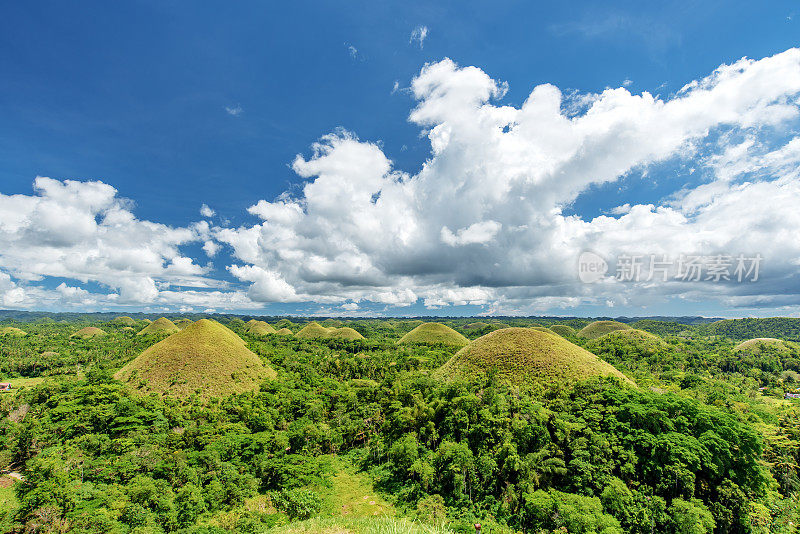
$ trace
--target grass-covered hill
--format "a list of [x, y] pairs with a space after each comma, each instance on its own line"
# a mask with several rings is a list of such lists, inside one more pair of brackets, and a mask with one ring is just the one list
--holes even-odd
[[250, 335], [261, 336], [272, 334], [276, 332], [275, 328], [266, 322], [264, 321], [256, 320], [251, 323], [249, 323], [245, 331]]
[[100, 328], [94, 327], [86, 327], [77, 331], [70, 336], [73, 338], [88, 339], [105, 336], [106, 332]]
[[800, 318], [773, 317], [775, 318], [749, 318], [721, 320], [698, 327], [698, 333], [704, 335], [722, 336], [735, 340], [744, 340], [756, 338], [775, 338], [793, 341], [800, 341]]
[[741, 352], [760, 353], [772, 350], [787, 354], [798, 348], [794, 343], [774, 338], [754, 338], [737, 344], [734, 348], [734, 352]]
[[631, 357], [642, 356], [649, 356], [661, 351], [667, 350], [668, 344], [660, 337], [645, 331], [636, 329], [623, 329], [610, 332], [586, 343], [585, 348], [595, 354], [601, 354], [605, 357], [610, 352], [623, 353]]
[[181, 330], [194, 323], [193, 322], [193, 321], [189, 319], [185, 318], [180, 318], [176, 320], [175, 319], [174, 323], [177, 328]]
[[175, 333], [179, 331], [179, 327], [170, 320], [164, 317], [162, 317], [149, 324], [141, 330], [139, 331], [137, 335], [167, 335]]
[[128, 383], [135, 389], [165, 393], [173, 396], [184, 397], [197, 392], [203, 397], [220, 396], [256, 389], [263, 380], [276, 378], [275, 371], [263, 363], [259, 357], [248, 349], [244, 341], [228, 328], [212, 320], [202, 319], [150, 347], [115, 374], [115, 378]]
[[587, 325], [578, 332], [578, 336], [589, 339], [595, 339], [610, 332], [617, 330], [630, 329], [631, 327], [627, 324], [616, 321], [606, 320], [599, 321], [595, 321]]
[[550, 327], [553, 332], [563, 337], [568, 336], [572, 336], [576, 335], [576, 331], [573, 327], [566, 325], [557, 324]]
[[330, 331], [315, 321], [306, 324], [306, 325], [295, 334], [296, 337], [300, 339], [319, 339], [328, 338]]
[[279, 329], [275, 332], [278, 335], [287, 335], [292, 336], [293, 332], [289, 329], [284, 327]]
[[552, 384], [574, 382], [597, 376], [614, 376], [628, 383], [633, 383], [616, 369], [593, 354], [553, 333], [544, 332], [536, 329], [515, 327], [495, 331], [479, 338], [460, 350], [434, 374], [444, 379], [480, 377], [495, 371], [501, 379], [515, 384], [532, 383], [548, 386]]
[[9, 327], [0, 327], [0, 336], [14, 336], [21, 337], [27, 335], [27, 332], [19, 328], [15, 327], [7, 326]]
[[128, 316], [119, 316], [112, 320], [111, 323], [120, 326], [126, 326], [133, 327], [137, 325], [137, 323], [132, 317]]
[[359, 332], [354, 329], [350, 327], [342, 327], [340, 328], [336, 328], [329, 333], [328, 338], [331, 339], [338, 339], [351, 341], [358, 340], [363, 340], [364, 338]]
[[469, 340], [461, 334], [449, 327], [439, 323], [430, 322], [421, 324], [406, 334], [397, 341], [398, 344], [408, 344], [412, 343], [433, 345], [438, 344], [453, 346], [464, 346], [468, 344]]

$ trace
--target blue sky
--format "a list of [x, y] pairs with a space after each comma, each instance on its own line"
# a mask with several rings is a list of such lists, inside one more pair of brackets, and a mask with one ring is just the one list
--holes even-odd
[[[384, 265], [389, 261], [361, 248], [383, 275], [411, 276], [373, 283], [396, 293], [412, 282], [419, 298], [371, 300], [365, 285], [284, 270], [269, 250], [262, 255], [263, 263], [236, 253], [232, 244], [216, 237], [220, 229], [254, 227], [260, 220], [247, 210], [261, 199], [270, 202], [286, 191], [302, 199], [304, 185], [320, 174], [301, 176], [291, 167], [297, 154], [312, 162], [312, 144], [331, 132], [345, 131], [366, 145], [379, 147], [395, 170], [413, 179], [431, 154], [429, 127], [408, 118], [423, 97], [408, 89], [425, 64], [451, 59], [459, 68], [473, 66], [509, 89], [493, 105], [520, 107], [537, 84], [553, 84], [564, 94], [599, 94], [608, 88], [623, 88], [635, 95], [645, 91], [669, 101], [681, 87], [741, 58], [765, 59], [798, 45], [800, 12], [794, 2], [667, 2], [649, 6], [631, 2], [583, 3], [477, 2], [353, 2], [233, 3], [163, 2], [6, 3], [0, 10], [0, 194], [42, 196], [31, 187], [35, 177], [109, 184], [136, 219], [184, 229], [200, 219], [201, 204], [214, 209], [209, 236], [159, 246], [176, 250], [157, 253], [166, 266], [176, 255], [190, 258], [206, 271], [181, 274], [215, 281], [217, 290], [247, 292], [256, 275], [234, 276], [229, 265], [254, 265], [293, 287], [295, 293], [261, 291], [263, 298], [229, 299], [217, 304], [181, 304], [178, 297], [105, 298], [123, 292], [112, 271], [94, 275], [89, 268], [25, 272], [19, 259], [0, 264], [0, 272], [7, 275], [6, 291], [17, 291], [4, 304], [30, 308], [230, 309], [234, 311], [409, 314], [430, 313], [688, 314], [727, 314], [796, 313], [794, 301], [733, 303], [741, 291], [698, 290], [665, 292], [644, 303], [632, 299], [609, 307], [606, 295], [581, 293], [544, 272], [534, 281], [518, 285], [537, 288], [524, 296], [430, 297], [431, 291], [493, 285], [485, 273], [438, 271], [434, 279], [419, 281], [417, 273]], [[779, 126], [710, 127], [708, 135], [688, 135], [689, 142], [714, 146], [689, 156], [681, 149], [634, 166], [615, 179], [587, 185], [558, 204], [564, 215], [591, 220], [622, 204], [662, 204], [683, 187], [696, 187], [707, 175], [696, 171], [712, 156], [755, 134], [763, 153], [793, 139], [794, 117]], [[127, 266], [118, 258], [111, 262], [127, 277], [140, 273], [161, 290], [183, 291], [180, 279]], [[792, 271], [784, 269], [773, 283], [795, 285]], [[207, 258], [200, 248], [210, 239], [220, 250]], [[280, 261], [314, 262], [316, 252]], [[48, 297], [62, 282], [67, 289]], [[563, 298], [587, 296], [565, 305]]]

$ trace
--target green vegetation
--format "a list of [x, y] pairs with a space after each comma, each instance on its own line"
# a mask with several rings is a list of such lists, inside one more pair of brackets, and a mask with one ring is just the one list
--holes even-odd
[[201, 319], [190, 326], [152, 346], [116, 373], [114, 377], [141, 391], [153, 391], [183, 397], [196, 393], [205, 397], [228, 395], [232, 393], [256, 389], [262, 380], [275, 378], [276, 372], [263, 364], [256, 354], [248, 350], [243, 340], [223, 325], [211, 320]]
[[704, 335], [721, 336], [736, 340], [743, 340], [755, 338], [776, 338], [800, 342], [800, 318], [789, 318], [778, 317], [761, 319], [751, 318], [722, 320], [698, 327], [698, 333]]
[[446, 325], [430, 322], [432, 323], [424, 323], [417, 326], [398, 340], [397, 344], [408, 344], [412, 343], [419, 344], [437, 345], [437, 344], [461, 347], [468, 344], [469, 340], [459, 333]]
[[278, 335], [293, 335], [293, 333], [290, 329], [286, 328], [282, 328], [274, 332]]
[[[85, 317], [53, 315], [54, 320], [1, 323], [28, 332], [24, 337], [5, 336], [0, 344], [0, 381], [10, 381], [15, 389], [0, 395], [0, 470], [18, 472], [26, 481], [13, 483], [0, 476], [0, 532], [157, 534], [358, 533], [472, 533], [477, 522], [487, 534], [646, 534], [660, 533], [791, 534], [800, 522], [800, 402], [783, 397], [800, 386], [800, 346], [780, 334], [767, 341], [706, 333], [701, 322], [637, 321], [641, 329], [614, 330], [591, 340], [573, 334], [592, 321], [560, 318], [501, 318], [511, 328], [487, 332], [465, 346], [396, 342], [422, 323], [416, 320], [359, 319], [322, 329], [321, 337], [248, 333], [260, 321], [227, 316], [201, 320], [165, 339], [132, 335], [109, 314]], [[441, 322], [472, 337], [498, 321], [446, 317]], [[77, 329], [105, 327], [107, 335], [86, 340], [71, 336]], [[564, 325], [563, 337], [540, 328]]]
[[459, 351], [436, 372], [436, 376], [447, 379], [460, 378], [472, 378], [490, 375], [512, 383], [545, 386], [556, 383], [570, 383], [596, 376], [613, 376], [629, 384], [633, 383], [612, 366], [598, 359], [595, 355], [549, 331], [543, 331], [533, 328], [508, 328], [492, 332], [474, 341]]
[[167, 318], [162, 317], [149, 324], [136, 335], [168, 335], [180, 331], [180, 329], [177, 325]]
[[595, 339], [608, 333], [617, 330], [627, 329], [631, 328], [629, 325], [615, 321], [609, 321], [605, 320], [603, 321], [596, 321], [589, 324], [580, 330], [577, 335], [584, 338], [591, 339]]
[[550, 327], [553, 332], [563, 337], [572, 336], [576, 335], [575, 329], [567, 325], [563, 325], [557, 324]]
[[686, 334], [691, 333], [694, 329], [692, 326], [677, 322], [652, 320], [650, 319], [644, 319], [636, 322], [629, 326], [635, 329], [641, 330], [661, 336]]

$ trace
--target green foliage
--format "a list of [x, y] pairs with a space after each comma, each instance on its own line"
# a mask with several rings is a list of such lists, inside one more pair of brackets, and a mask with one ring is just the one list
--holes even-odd
[[755, 338], [776, 338], [794, 341], [800, 341], [800, 318], [773, 317], [775, 318], [748, 318], [723, 320], [707, 324], [698, 328], [698, 334], [716, 336], [721, 336], [736, 340], [743, 340]]
[[306, 520], [319, 513], [322, 505], [322, 501], [318, 494], [312, 491], [301, 489], [283, 489], [283, 490], [271, 493], [271, 498], [274, 505], [277, 509], [285, 513], [292, 519]]
[[689, 334], [694, 331], [694, 327], [679, 322], [669, 321], [662, 321], [649, 319], [645, 319], [636, 322], [630, 325], [632, 328], [645, 331], [662, 337], [672, 335], [678, 335]]
[[[614, 379], [592, 378], [587, 381], [543, 379], [547, 368], [528, 366], [539, 379], [515, 384], [499, 379], [500, 364], [515, 348], [503, 342], [494, 347], [493, 364], [462, 379], [444, 381], [434, 372], [458, 351], [458, 346], [394, 343], [421, 321], [387, 320], [347, 321], [347, 325], [366, 339], [299, 339], [293, 336], [247, 334], [245, 321], [223, 318], [245, 338], [234, 343], [279, 371], [279, 380], [261, 381], [250, 390], [221, 397], [140, 394], [113, 379], [114, 373], [147, 349], [155, 340], [126, 331], [108, 315], [78, 324], [55, 321], [25, 323], [26, 337], [5, 336], [0, 344], [0, 372], [24, 387], [0, 396], [0, 463], [24, 474], [12, 517], [0, 515], [0, 530], [13, 532], [224, 533], [299, 532], [472, 532], [475, 521], [484, 524], [484, 532], [545, 532], [790, 534], [800, 522], [800, 403], [783, 400], [783, 392], [798, 370], [793, 344], [756, 343], [737, 348], [728, 337], [698, 335], [690, 327], [661, 339], [635, 330], [615, 331], [592, 341], [566, 334], [607, 361], [634, 374], [642, 389], [624, 387]], [[535, 338], [530, 345], [542, 353], [571, 360], [584, 349], [533, 327], [530, 318], [502, 318]], [[86, 340], [70, 337], [78, 328], [101, 325], [108, 335]], [[444, 319], [445, 323], [474, 337], [473, 318]], [[586, 326], [587, 320], [535, 318], [542, 325]], [[372, 517], [373, 509], [405, 515], [416, 521]]]

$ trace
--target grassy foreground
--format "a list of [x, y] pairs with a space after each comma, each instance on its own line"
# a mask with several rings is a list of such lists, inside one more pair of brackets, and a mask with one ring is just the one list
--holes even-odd
[[442, 526], [425, 525], [418, 522], [400, 518], [384, 517], [367, 517], [348, 516], [340, 517], [315, 518], [274, 528], [270, 532], [277, 534], [294, 534], [299, 533], [320, 534], [448, 534], [452, 531]]

